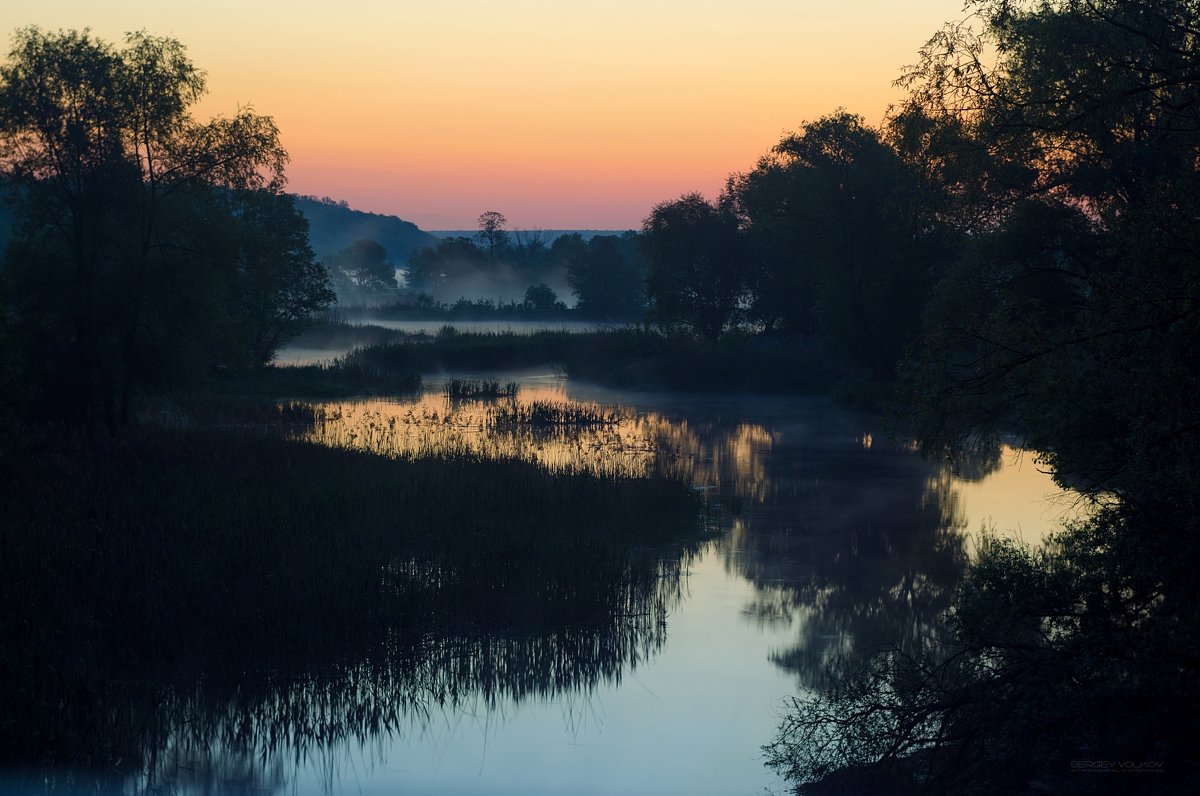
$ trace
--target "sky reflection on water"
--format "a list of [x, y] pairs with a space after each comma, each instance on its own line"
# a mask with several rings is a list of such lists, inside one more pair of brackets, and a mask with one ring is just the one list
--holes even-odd
[[427, 793], [756, 793], [785, 790], [760, 763], [759, 748], [773, 732], [781, 699], [819, 682], [826, 665], [839, 654], [880, 644], [915, 642], [931, 634], [972, 551], [971, 536], [985, 524], [1036, 540], [1071, 508], [1050, 498], [1059, 492], [1047, 475], [1011, 448], [999, 452], [997, 470], [967, 480], [914, 454], [911, 444], [891, 440], [876, 420], [837, 409], [823, 401], [619, 393], [542, 374], [524, 374], [518, 401], [569, 404], [615, 414], [617, 422], [591, 427], [494, 427], [490, 402], [451, 402], [434, 381], [419, 401], [329, 404], [326, 409], [339, 420], [313, 434], [325, 442], [380, 449], [399, 455], [427, 453], [441, 446], [530, 459], [551, 468], [639, 474], [667, 470], [688, 479], [720, 511], [726, 535], [691, 563], [682, 599], [668, 617], [666, 645], [622, 682], [608, 682], [586, 695], [511, 705], [435, 723], [417, 739], [398, 740], [385, 754], [386, 764], [355, 787], [407, 787]]
[[[972, 552], [972, 534], [985, 524], [1035, 540], [1074, 509], [1028, 455], [1002, 449], [968, 480], [916, 455], [909, 443], [892, 441], [876, 419], [843, 411], [822, 400], [623, 393], [571, 382], [549, 371], [521, 373], [517, 404], [572, 408], [601, 420], [583, 426], [525, 422], [495, 401], [451, 401], [436, 379], [418, 399], [323, 402], [317, 423], [299, 435], [321, 443], [404, 457], [451, 451], [526, 459], [549, 468], [635, 476], [671, 472], [692, 483], [725, 533], [696, 554], [657, 553], [666, 578], [649, 620], [620, 621], [568, 640], [498, 628], [470, 638], [430, 638], [427, 650], [296, 689], [285, 684], [255, 697], [254, 686], [238, 686], [227, 705], [234, 722], [244, 708], [286, 736], [292, 715], [314, 723], [304, 745], [268, 744], [250, 752], [225, 745], [219, 733], [189, 744], [173, 736], [156, 755], [152, 774], [133, 777], [74, 772], [39, 772], [26, 780], [0, 779], [0, 787], [47, 792], [305, 793], [750, 794], [786, 790], [762, 764], [759, 747], [773, 735], [782, 699], [819, 683], [826, 666], [839, 654], [880, 644], [917, 642], [930, 637]], [[321, 736], [320, 721], [351, 711], [368, 717], [351, 732]], [[375, 725], [371, 706], [389, 705], [391, 719]], [[669, 575], [681, 562], [683, 577]]]

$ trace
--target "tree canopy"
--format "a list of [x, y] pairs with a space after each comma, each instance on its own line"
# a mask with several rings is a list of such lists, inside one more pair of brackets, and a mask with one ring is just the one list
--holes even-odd
[[[1200, 615], [1193, 586], [1200, 550], [1195, 472], [1200, 465], [1200, 362], [1194, 350], [1200, 335], [1200, 235], [1197, 231], [1200, 140], [1200, 72], [1196, 68], [1200, 7], [1180, 0], [988, 0], [972, 3], [974, 15], [935, 34], [904, 78], [911, 96], [889, 121], [889, 137], [898, 157], [932, 183], [927, 200], [932, 219], [957, 231], [953, 256], [927, 304], [923, 349], [906, 370], [907, 403], [926, 449], [955, 456], [966, 447], [1014, 433], [1061, 482], [1093, 501], [1090, 513], [1035, 549], [996, 539], [985, 540], [948, 617], [946, 646], [876, 651], [844, 664], [827, 690], [796, 702], [768, 751], [770, 762], [795, 780], [854, 790], [1005, 793], [1043, 788], [1057, 792], [1180, 792], [1195, 775], [1197, 676], [1200, 671]], [[1163, 773], [1152, 782], [1090, 778], [1073, 766], [1097, 760], [1128, 761]]]
[[302, 219], [294, 219], [291, 204], [275, 196], [283, 184], [287, 157], [272, 119], [245, 108], [232, 117], [198, 123], [190, 110], [205, 91], [205, 79], [177, 40], [133, 32], [119, 48], [82, 31], [47, 32], [29, 27], [16, 33], [8, 59], [0, 68], [0, 163], [19, 204], [6, 268], [14, 332], [24, 345], [27, 374], [47, 414], [117, 431], [128, 422], [138, 390], [207, 369], [264, 361], [300, 320], [329, 302], [327, 276], [313, 264]]
[[476, 235], [485, 248], [490, 258], [495, 259], [498, 254], [502, 254], [509, 245], [509, 239], [506, 229], [507, 219], [502, 213], [493, 210], [482, 213], [478, 218], [479, 231]]
[[335, 254], [325, 257], [322, 262], [330, 273], [337, 291], [344, 301], [348, 298], [365, 296], [395, 290], [397, 286], [396, 266], [387, 260], [387, 251], [377, 241], [360, 239]]
[[728, 208], [711, 203], [699, 194], [691, 193], [676, 200], [657, 204], [643, 223], [641, 245], [649, 265], [647, 288], [653, 300], [653, 315], [660, 324], [688, 326], [709, 343], [715, 343], [721, 334], [735, 319], [746, 297], [746, 277], [738, 221]]
[[614, 319], [640, 319], [646, 311], [646, 286], [647, 266], [638, 246], [636, 237], [632, 233], [622, 236], [594, 236], [585, 244], [580, 240], [568, 259], [567, 274], [568, 282], [577, 299], [576, 310], [587, 317]]
[[723, 199], [737, 211], [748, 240], [751, 316], [766, 328], [819, 335], [831, 354], [851, 368], [862, 368], [878, 379], [890, 379], [907, 346], [919, 335], [923, 302], [948, 256], [944, 226], [930, 213], [920, 175], [903, 161], [878, 131], [866, 125], [860, 117], [841, 111], [805, 125], [801, 131], [787, 135], [751, 172], [731, 177]]

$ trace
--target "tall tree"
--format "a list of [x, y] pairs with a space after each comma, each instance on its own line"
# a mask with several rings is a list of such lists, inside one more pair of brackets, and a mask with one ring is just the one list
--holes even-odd
[[890, 379], [908, 344], [918, 334], [924, 301], [948, 253], [943, 229], [923, 202], [919, 174], [907, 166], [881, 137], [859, 117], [842, 111], [807, 124], [800, 132], [785, 137], [751, 172], [730, 179], [724, 198], [742, 218], [753, 259], [751, 313], [764, 327], [818, 333], [828, 348], [851, 368], [863, 368], [879, 379]]
[[[943, 280], [931, 308], [927, 350], [913, 369], [910, 385], [929, 440], [954, 445], [988, 434], [1018, 431], [1061, 481], [1096, 499], [1093, 514], [1033, 550], [996, 540], [984, 543], [949, 616], [949, 652], [898, 650], [868, 657], [824, 693], [798, 702], [769, 751], [771, 762], [801, 781], [874, 772], [876, 790], [936, 792], [1130, 792], [1182, 792], [1195, 780], [1200, 629], [1194, 574], [1200, 565], [1200, 504], [1193, 476], [1200, 467], [1200, 359], [1195, 352], [1200, 329], [1200, 75], [1196, 58], [1200, 6], [1182, 0], [983, 0], [971, 22], [950, 25], [931, 40], [906, 78], [912, 93], [895, 126], [905, 160], [943, 178], [943, 217], [969, 230], [963, 255]], [[1163, 771], [1153, 782], [1097, 781], [1078, 767], [1102, 759]]]
[[236, 352], [245, 359], [233, 363], [253, 367], [269, 364], [281, 345], [304, 329], [314, 316], [336, 300], [328, 270], [316, 261], [309, 243], [307, 221], [295, 209], [292, 198], [288, 195], [257, 191], [238, 193], [234, 198], [232, 238], [235, 248], [231, 258], [236, 276], [227, 283], [231, 293], [227, 305], [232, 308], [236, 319]]
[[508, 234], [506, 230], [507, 220], [503, 214], [497, 211], [486, 211], [479, 216], [478, 222], [479, 230], [477, 236], [484, 246], [490, 259], [494, 259], [509, 247]]
[[643, 223], [641, 244], [649, 265], [647, 290], [653, 302], [653, 313], [659, 323], [690, 328], [708, 342], [715, 343], [723, 332], [735, 319], [747, 295], [742, 242], [736, 217], [728, 209], [713, 204], [696, 192], [675, 200], [656, 205]]
[[212, 266], [212, 229], [229, 215], [228, 192], [280, 189], [287, 157], [271, 119], [246, 109], [232, 117], [197, 123], [189, 111], [205, 90], [204, 74], [194, 67], [178, 40], [129, 33], [121, 49], [78, 30], [48, 33], [30, 27], [17, 32], [8, 60], [0, 69], [0, 163], [19, 192], [21, 207], [7, 268], [13, 281], [14, 324], [28, 328], [33, 347], [26, 361], [50, 412], [115, 433], [128, 422], [137, 389], [172, 372], [163, 364], [195, 359], [184, 352], [212, 346], [217, 311], [206, 302], [221, 295], [221, 270]]
[[368, 294], [395, 290], [397, 286], [395, 266], [387, 260], [387, 253], [383, 246], [372, 240], [358, 240], [339, 252], [324, 259], [324, 264], [331, 274], [339, 291], [345, 294]]

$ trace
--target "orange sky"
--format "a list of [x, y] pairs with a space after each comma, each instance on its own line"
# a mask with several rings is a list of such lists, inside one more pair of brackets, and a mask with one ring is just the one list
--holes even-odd
[[695, 189], [713, 197], [731, 172], [747, 169], [787, 131], [842, 105], [876, 123], [899, 94], [890, 83], [941, 23], [961, 17], [963, 0], [845, 0], [836, 3], [807, 0], [607, 0], [509, 0], [503, 3], [474, 0], [213, 1], [197, 3], [6, 0], [0, 10], [0, 30], [8, 34], [20, 26], [88, 28], [112, 42], [134, 28], [179, 38], [210, 80], [201, 115], [228, 113], [245, 104], [275, 117], [292, 157], [289, 190], [346, 199], [355, 208], [399, 215], [426, 229], [473, 228], [480, 211], [494, 209], [505, 213], [513, 228], [635, 228], [655, 203]]

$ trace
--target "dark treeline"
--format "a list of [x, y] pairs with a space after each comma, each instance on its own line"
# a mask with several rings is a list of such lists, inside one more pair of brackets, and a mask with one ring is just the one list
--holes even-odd
[[646, 265], [635, 233], [583, 236], [577, 232], [551, 237], [538, 230], [507, 230], [507, 219], [498, 211], [487, 211], [479, 217], [479, 232], [472, 236], [452, 236], [424, 246], [415, 246], [403, 261], [392, 257], [392, 251], [374, 239], [363, 238], [321, 257], [331, 275], [342, 307], [372, 308], [375, 315], [411, 319], [458, 318], [568, 317], [585, 320], [641, 321], [646, 313]]
[[898, 149], [898, 129], [876, 130], [852, 114], [840, 111], [787, 136], [749, 172], [732, 176], [716, 202], [693, 193], [655, 206], [643, 225], [641, 243], [650, 265], [648, 280], [652, 319], [664, 327], [685, 329], [712, 344], [731, 331], [758, 333], [794, 344], [818, 346], [846, 381], [864, 388], [893, 381], [899, 364], [920, 333], [925, 307], [956, 254], [965, 234], [938, 210], [939, 187]]
[[[824, 690], [796, 701], [767, 750], [769, 762], [806, 790], [893, 793], [1180, 792], [1195, 781], [1200, 628], [1195, 576], [1200, 560], [1196, 474], [1199, 470], [1200, 224], [1200, 79], [1197, 64], [1200, 7], [1176, 0], [979, 1], [967, 20], [949, 25], [930, 40], [901, 81], [911, 93], [879, 132], [840, 112], [788, 137], [749, 174], [737, 176], [716, 204], [691, 195], [655, 208], [644, 231], [663, 242], [651, 262], [651, 284], [677, 278], [666, 266], [680, 259], [697, 275], [662, 312], [712, 337], [744, 313], [762, 324], [817, 334], [855, 365], [879, 377], [899, 372], [903, 411], [929, 450], [957, 455], [1006, 431], [1017, 433], [1059, 480], [1093, 502], [1092, 513], [1033, 548], [986, 538], [944, 620], [947, 646], [897, 645], [840, 662]], [[700, 233], [712, 242], [702, 248], [688, 244]]]
[[832, 376], [820, 354], [801, 346], [786, 346], [745, 336], [729, 336], [714, 347], [703, 346], [687, 335], [665, 335], [650, 327], [622, 328], [591, 332], [543, 331], [532, 333], [463, 333], [448, 325], [435, 335], [392, 333], [380, 341], [363, 344], [337, 360], [335, 370], [351, 368], [396, 378], [406, 373], [424, 373], [459, 370], [527, 369], [552, 365], [574, 378], [626, 389], [681, 390], [701, 392], [794, 393], [818, 394], [827, 390]]
[[132, 423], [137, 401], [148, 389], [167, 390], [213, 373], [245, 371], [268, 363], [279, 346], [335, 299], [325, 269], [314, 261], [305, 221], [281, 189], [286, 156], [272, 120], [245, 109], [233, 117], [198, 123], [189, 111], [205, 90], [203, 74], [191, 64], [178, 41], [131, 33], [121, 49], [77, 31], [48, 34], [32, 27], [16, 33], [8, 62], [0, 68], [0, 157], [15, 221], [0, 278], [0, 355], [6, 365], [0, 389], [0, 420], [11, 429], [19, 415], [40, 423], [64, 424], [89, 436], [117, 436]]

